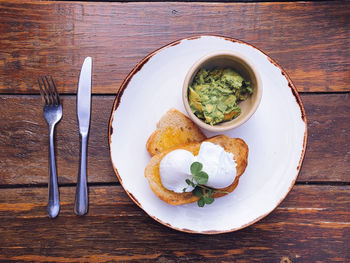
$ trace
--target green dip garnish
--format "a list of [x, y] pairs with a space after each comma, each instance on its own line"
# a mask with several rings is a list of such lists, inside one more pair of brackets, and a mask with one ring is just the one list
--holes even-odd
[[241, 111], [238, 103], [247, 99], [253, 92], [249, 81], [244, 80], [242, 76], [230, 68], [221, 69], [217, 68], [210, 71], [203, 68], [198, 71], [198, 72], [189, 88], [188, 93], [189, 104], [192, 111], [198, 118], [211, 125], [214, 125], [222, 122], [231, 120], [240, 115]]

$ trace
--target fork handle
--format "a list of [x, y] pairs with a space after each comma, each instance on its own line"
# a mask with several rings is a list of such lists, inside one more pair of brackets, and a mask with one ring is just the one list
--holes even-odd
[[55, 156], [54, 145], [54, 131], [55, 127], [56, 126], [53, 125], [49, 126], [49, 161], [50, 159], [49, 168], [49, 178], [48, 193], [48, 197], [47, 212], [50, 218], [54, 218], [58, 215], [60, 208], [59, 194], [58, 187], [56, 168]]
[[87, 213], [88, 209], [88, 201], [87, 180], [87, 143], [88, 135], [86, 134], [80, 134], [81, 149], [80, 160], [79, 170], [76, 191], [74, 212], [78, 215], [83, 215]]

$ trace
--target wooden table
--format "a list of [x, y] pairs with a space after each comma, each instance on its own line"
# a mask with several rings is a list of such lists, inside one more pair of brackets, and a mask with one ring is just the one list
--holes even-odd
[[[350, 262], [350, 22], [350, 2], [326, 1], [322, 2], [246, 3], [183, 3], [164, 2], [142, 3], [42, 2], [0, 1], [0, 262], [103, 262], [122, 261], [169, 262]], [[115, 95], [123, 80], [138, 61], [154, 50], [172, 41], [201, 34], [223, 35], [243, 40], [255, 45], [281, 64], [290, 76], [301, 95], [306, 111], [309, 134], [304, 162], [295, 186], [281, 205], [265, 218], [251, 226], [236, 232], [211, 236], [182, 233], [168, 228], [154, 221], [130, 200], [117, 180], [110, 162], [107, 136], [108, 122]], [[88, 173], [90, 205], [89, 213], [83, 217], [76, 217], [73, 212], [74, 195], [79, 158], [79, 143], [76, 114], [76, 92], [78, 75], [83, 58], [88, 55], [94, 58], [92, 118], [88, 155]], [[56, 80], [63, 103], [63, 118], [56, 129], [57, 158], [61, 203], [61, 211], [57, 219], [51, 220], [46, 213], [48, 166], [47, 148], [48, 140], [47, 127], [42, 114], [42, 106], [36, 82], [37, 74], [52, 74]]]

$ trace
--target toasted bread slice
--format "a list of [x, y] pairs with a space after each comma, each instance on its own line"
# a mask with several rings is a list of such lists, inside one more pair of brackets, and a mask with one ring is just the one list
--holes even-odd
[[160, 120], [157, 125], [156, 131], [152, 133], [147, 142], [146, 147], [151, 156], [158, 154], [167, 150], [171, 148], [190, 143], [203, 141], [206, 137], [198, 127], [187, 117], [176, 109], [170, 109]]
[[[180, 205], [195, 202], [199, 199], [190, 192], [186, 193], [176, 193], [167, 189], [162, 185], [159, 170], [159, 165], [163, 157], [175, 148], [172, 148], [153, 156], [145, 169], [145, 177], [147, 178], [151, 188], [156, 195], [162, 200], [172, 205]], [[204, 140], [219, 145], [225, 149], [225, 151], [233, 153], [236, 164], [237, 175], [233, 183], [226, 188], [220, 189], [223, 192], [217, 192], [212, 195], [215, 198], [223, 196], [233, 191], [237, 187], [240, 176], [243, 174], [247, 165], [248, 147], [246, 143], [241, 139], [237, 138], [233, 139], [225, 135], [220, 135]], [[198, 154], [201, 142], [196, 143], [191, 143], [177, 147], [177, 149], [184, 149], [190, 151], [196, 156]]]

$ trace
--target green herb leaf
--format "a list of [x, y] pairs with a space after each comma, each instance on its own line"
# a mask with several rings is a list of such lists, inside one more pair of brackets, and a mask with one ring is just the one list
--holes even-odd
[[[206, 204], [210, 204], [214, 202], [214, 198], [211, 196], [217, 191], [209, 187], [204, 186], [208, 181], [209, 176], [206, 172], [202, 171], [203, 165], [199, 162], [193, 162], [191, 165], [190, 170], [194, 178], [190, 179], [186, 179], [185, 182], [190, 186], [194, 187], [192, 194], [197, 197], [199, 197], [199, 199], [197, 203], [199, 207], [203, 207]], [[183, 193], [184, 192], [186, 191], [188, 187], [183, 189]]]
[[205, 204], [212, 204], [214, 202], [214, 198], [213, 198], [210, 196], [203, 196], [203, 201], [204, 199]]
[[199, 184], [206, 184], [208, 181], [208, 174], [203, 171], [201, 171], [196, 174], [194, 176], [195, 181]]
[[203, 191], [201, 187], [198, 186], [192, 191], [193, 195], [194, 195], [198, 197], [202, 197], [203, 195]]
[[205, 204], [205, 202], [203, 198], [204, 197], [200, 198], [197, 202], [197, 203], [199, 207], [203, 207]]
[[209, 196], [213, 196], [212, 195], [215, 191], [213, 189], [209, 188], [207, 193]]
[[200, 162], [193, 162], [191, 165], [190, 170], [192, 174], [193, 175], [194, 175], [200, 172], [203, 166]]
[[187, 179], [185, 180], [188, 185], [194, 187], [196, 187], [196, 184], [192, 183], [194, 182], [189, 179]]

